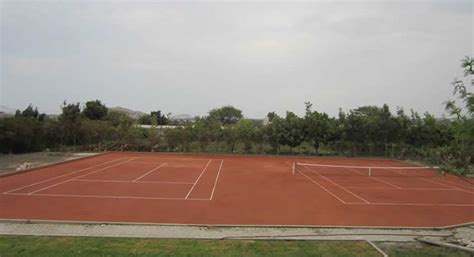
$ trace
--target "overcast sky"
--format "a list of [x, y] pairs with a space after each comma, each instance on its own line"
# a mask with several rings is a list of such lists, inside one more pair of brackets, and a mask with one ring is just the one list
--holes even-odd
[[398, 106], [423, 112], [428, 111], [439, 116], [444, 112], [442, 103], [452, 96], [450, 83], [455, 76], [463, 76], [458, 62], [465, 56], [473, 54], [473, 1], [450, 1], [396, 1], [342, 2], [332, 1], [301, 3], [239, 2], [212, 3], [198, 2], [179, 3], [149, 2], [18, 1], [1, 1], [1, 76], [0, 105], [23, 109], [30, 103], [39, 107], [41, 112], [57, 113], [63, 100], [70, 102], [83, 102], [93, 99], [101, 99], [108, 107], [121, 106], [141, 111], [160, 110], [177, 114], [205, 115], [209, 109], [224, 105], [233, 105], [243, 110], [245, 117], [260, 118], [271, 110], [283, 115], [287, 109], [302, 115], [305, 101], [312, 101], [314, 109], [335, 115], [340, 107], [346, 110], [364, 105], [381, 105], [386, 102], [394, 109]]

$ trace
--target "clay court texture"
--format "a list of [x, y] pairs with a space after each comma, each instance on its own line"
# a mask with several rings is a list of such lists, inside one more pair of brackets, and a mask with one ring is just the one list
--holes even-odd
[[444, 177], [434, 170], [427, 168], [411, 169], [412, 165], [396, 161], [340, 158], [281, 157], [261, 156], [193, 155], [143, 153], [119, 153], [106, 154], [34, 170], [0, 178], [0, 220], [38, 220], [80, 222], [224, 225], [336, 226], [351, 227], [442, 227], [474, 222], [474, 180], [449, 175]]

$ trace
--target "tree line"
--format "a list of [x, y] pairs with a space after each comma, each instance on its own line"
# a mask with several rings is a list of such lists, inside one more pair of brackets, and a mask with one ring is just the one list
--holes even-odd
[[[231, 106], [226, 106], [210, 110], [207, 116], [197, 118], [192, 122], [186, 122], [172, 128], [158, 129], [158, 125], [170, 124], [169, 115], [165, 115], [160, 111], [154, 111], [135, 120], [124, 113], [112, 111], [99, 100], [88, 101], [83, 106], [79, 103], [62, 103], [61, 114], [55, 118], [41, 113], [31, 104], [22, 111], [17, 111], [13, 117], [0, 118], [0, 152], [5, 153], [16, 153], [40, 151], [47, 149], [56, 151], [75, 150], [103, 151], [107, 150], [234, 153], [261, 154], [341, 155], [348, 156], [379, 156], [402, 159], [413, 158], [441, 166], [450, 171], [458, 173], [465, 173], [474, 159], [474, 96], [462, 80], [456, 80], [452, 83], [455, 99], [446, 102], [446, 109], [450, 118], [439, 119], [428, 113], [420, 114], [412, 110], [407, 113], [402, 107], [392, 111], [388, 105], [378, 106], [364, 106], [347, 111], [340, 110], [336, 118], [315, 110], [310, 102], [305, 102], [305, 115], [299, 116], [293, 112], [288, 112], [282, 117], [273, 112], [268, 113], [266, 122], [243, 118], [242, 111]], [[461, 65], [467, 77], [473, 74], [473, 59], [466, 56]], [[138, 124], [152, 125], [146, 128]]]

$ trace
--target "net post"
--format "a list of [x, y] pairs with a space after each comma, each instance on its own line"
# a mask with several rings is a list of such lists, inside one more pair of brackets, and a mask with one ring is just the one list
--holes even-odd
[[292, 175], [295, 175], [295, 166], [296, 166], [295, 162], [293, 162], [292, 169]]

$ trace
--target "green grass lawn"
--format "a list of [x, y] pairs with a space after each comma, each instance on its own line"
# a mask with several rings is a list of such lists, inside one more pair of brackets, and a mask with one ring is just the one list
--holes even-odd
[[[371, 246], [364, 242], [334, 241], [251, 241], [223, 240], [219, 241], [203, 240], [169, 240], [147, 239], [113, 238], [71, 237], [45, 237], [23, 236], [0, 236], [0, 257], [73, 257], [77, 256], [98, 257], [145, 256], [212, 257], [216, 256], [223, 257], [244, 256], [248, 257], [261, 256], [281, 257], [295, 256], [299, 257], [312, 256], [328, 256], [332, 257], [353, 256], [375, 257], [380, 256]], [[417, 244], [411, 244], [404, 246], [382, 244], [383, 249], [391, 256], [414, 256], [418, 257], [425, 256], [460, 256], [469, 256], [466, 254], [436, 247]]]

